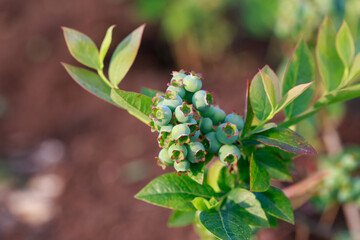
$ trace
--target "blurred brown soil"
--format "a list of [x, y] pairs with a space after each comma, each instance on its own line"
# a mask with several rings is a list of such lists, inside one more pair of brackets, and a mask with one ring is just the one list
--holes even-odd
[[[126, 112], [104, 102], [87, 93], [73, 82], [60, 65], [60, 61], [78, 65], [69, 55], [64, 42], [60, 26], [72, 27], [88, 34], [99, 45], [108, 26], [116, 24], [113, 42], [117, 43], [137, 26], [142, 24], [133, 20], [128, 6], [120, 1], [74, 0], [59, 1], [55, 0], [42, 1], [2, 0], [0, 6], [0, 92], [9, 105], [5, 115], [0, 121], [0, 153], [4, 158], [32, 151], [43, 139], [54, 138], [62, 141], [66, 148], [66, 158], [53, 172], [60, 174], [65, 180], [66, 186], [63, 194], [58, 201], [60, 209], [54, 220], [42, 227], [32, 228], [19, 223], [15, 227], [0, 232], [0, 239], [38, 239], [67, 240], [118, 239], [155, 240], [197, 239], [191, 227], [169, 229], [166, 224], [170, 211], [137, 200], [132, 197], [149, 181], [163, 172], [157, 167], [153, 158], [157, 153], [156, 134], [151, 133], [148, 127], [140, 123]], [[260, 48], [259, 58], [255, 59], [245, 52], [241, 58], [242, 62], [226, 59], [216, 66], [209, 68], [204, 72], [205, 82], [204, 87], [211, 91], [216, 90], [216, 101], [228, 112], [235, 110], [243, 115], [246, 82], [264, 63], [262, 59], [263, 53]], [[123, 89], [138, 91], [144, 86], [162, 90], [170, 77], [171, 63], [164, 67], [162, 62], [153, 56], [157, 54], [153, 49], [159, 47], [154, 39], [158, 30], [147, 27], [137, 61], [119, 87]], [[144, 163], [144, 179], [133, 183], [122, 169], [132, 162]], [[349, 136], [349, 141], [360, 141], [359, 131], [351, 131], [351, 126], [358, 125], [360, 116], [350, 115], [341, 129]], [[110, 50], [114, 50], [114, 43]]]

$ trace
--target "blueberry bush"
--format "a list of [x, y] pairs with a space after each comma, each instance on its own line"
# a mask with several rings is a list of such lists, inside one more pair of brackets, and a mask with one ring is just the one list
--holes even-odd
[[[133, 63], [140, 45], [144, 25], [140, 26], [127, 36], [116, 48], [111, 58], [107, 74], [104, 73], [104, 59], [111, 43], [114, 25], [109, 28], [99, 49], [91, 39], [82, 33], [69, 28], [63, 28], [65, 39], [71, 55], [79, 62], [89, 68], [77, 67], [63, 63], [66, 70], [77, 83], [92, 94], [126, 111], [150, 127], [152, 131], [158, 134], [159, 153], [155, 158], [158, 165], [164, 168], [171, 167], [175, 172], [165, 174], [154, 179], [137, 194], [136, 198], [155, 205], [172, 209], [173, 213], [169, 220], [169, 226], [175, 227], [192, 224], [203, 239], [249, 239], [258, 229], [276, 226], [278, 219], [294, 224], [294, 216], [291, 202], [281, 189], [271, 186], [271, 180], [291, 181], [292, 177], [289, 169], [295, 156], [306, 154], [317, 154], [316, 150], [301, 136], [293, 129], [299, 122], [312, 116], [324, 107], [360, 96], [360, 85], [358, 81], [360, 73], [360, 54], [356, 54], [352, 35], [346, 22], [336, 31], [329, 19], [325, 18], [319, 30], [316, 51], [316, 61], [304, 40], [299, 41], [288, 63], [284, 76], [280, 78], [269, 66], [262, 67], [248, 84], [246, 98], [245, 116], [234, 113], [227, 113], [215, 104], [214, 94], [204, 89], [205, 81], [200, 73], [181, 70], [172, 72], [169, 82], [163, 89], [155, 90], [143, 88], [142, 93], [125, 91], [118, 87]], [[278, 113], [283, 113], [284, 117], [282, 121], [275, 123], [273, 119]], [[356, 167], [352, 165], [343, 171], [350, 171]], [[317, 71], [321, 77], [315, 84]], [[323, 183], [329, 185], [334, 184], [330, 180]]]

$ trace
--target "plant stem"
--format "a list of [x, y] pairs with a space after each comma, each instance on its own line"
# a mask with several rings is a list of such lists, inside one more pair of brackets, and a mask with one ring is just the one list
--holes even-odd
[[103, 69], [98, 69], [97, 72], [100, 77], [109, 87], [118, 89], [118, 88], [117, 86], [113, 86], [110, 82], [106, 77], [103, 72]]

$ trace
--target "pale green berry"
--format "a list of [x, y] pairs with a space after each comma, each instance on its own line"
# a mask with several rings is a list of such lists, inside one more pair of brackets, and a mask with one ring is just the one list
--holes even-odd
[[242, 117], [234, 113], [231, 113], [226, 116], [224, 121], [227, 122], [228, 122], [232, 123], [236, 125], [239, 131], [241, 131], [243, 129], [244, 125], [244, 121]]
[[200, 130], [196, 131], [193, 135], [190, 135], [190, 142], [194, 142], [199, 138], [200, 134]]
[[213, 102], [213, 94], [212, 94], [207, 91], [203, 90], [198, 90], [200, 91], [195, 92], [192, 98], [192, 102], [195, 108], [200, 111], [203, 112], [208, 110]]
[[169, 150], [164, 148], [162, 149], [161, 149], [157, 158], [156, 159], [158, 160], [158, 164], [164, 168], [164, 167], [169, 166], [173, 166], [174, 162], [174, 160], [172, 160], [169, 156], [168, 151]]
[[213, 123], [211, 119], [209, 118], [203, 118], [201, 119], [200, 120], [200, 125], [199, 123], [201, 133], [205, 134], [209, 132], [213, 129]]
[[172, 112], [169, 107], [168, 107], [164, 105], [160, 105], [152, 109], [152, 115], [154, 119], [156, 125], [161, 126], [167, 125], [171, 120], [172, 116]]
[[161, 102], [161, 104], [168, 106], [172, 111], [174, 111], [176, 107], [182, 104], [183, 102], [181, 97], [177, 94], [173, 92], [168, 92], [170, 91], [166, 92], [165, 97]]
[[179, 83], [183, 84], [181, 83], [183, 83], [183, 79], [187, 76], [185, 72], [186, 71], [182, 69], [179, 71], [173, 71], [172, 74], [173, 78], [172, 76], [171, 83], [173, 84], [174, 82]]
[[164, 148], [168, 148], [173, 140], [172, 136], [171, 138], [171, 132], [173, 127], [174, 126], [170, 124], [161, 127], [160, 132], [157, 139], [160, 147]]
[[236, 163], [240, 157], [241, 153], [238, 147], [234, 145], [223, 145], [219, 150], [218, 156], [220, 161], [229, 166], [230, 166]]
[[222, 144], [218, 141], [216, 137], [216, 133], [214, 132], [210, 132], [205, 135], [203, 141], [202, 139], [202, 143], [207, 151], [207, 152], [212, 153], [217, 153], [220, 148]]
[[192, 119], [194, 115], [193, 106], [185, 103], [183, 103], [183, 104], [176, 107], [175, 112], [175, 116], [178, 121], [183, 123], [188, 122]]
[[214, 112], [212, 116], [210, 117], [213, 122], [214, 125], [218, 125], [224, 122], [226, 116], [225, 112], [221, 109], [217, 107], [214, 107]]
[[202, 82], [199, 76], [193, 73], [190, 73], [192, 74], [186, 76], [183, 80], [184, 88], [189, 92], [195, 92], [201, 89], [202, 85]]
[[168, 150], [169, 157], [176, 162], [184, 161], [187, 156], [187, 149], [185, 145], [181, 145], [177, 143], [176, 143], [172, 145], [171, 145]]
[[198, 142], [192, 142], [187, 145], [188, 153], [187, 160], [191, 162], [192, 163], [197, 163], [200, 161], [205, 161], [205, 157], [206, 153], [205, 148], [202, 143]]
[[185, 89], [181, 86], [177, 86], [171, 85], [165, 90], [168, 92], [172, 92], [178, 94], [181, 98], [185, 98], [184, 97], [186, 93]]
[[203, 117], [206, 117], [211, 118], [213, 115], [215, 111], [214, 109], [216, 108], [212, 105], [205, 111], [201, 112], [200, 111], [200, 115]]
[[190, 162], [185, 160], [180, 162], [175, 162], [174, 165], [175, 170], [180, 173], [184, 173], [188, 171], [190, 167]]
[[230, 144], [234, 143], [237, 139], [239, 134], [239, 132], [236, 125], [228, 122], [227, 122], [218, 126], [216, 132], [216, 136], [219, 141], [224, 144]]
[[185, 124], [179, 124], [175, 126], [172, 129], [171, 135], [172, 137], [176, 142], [182, 144], [191, 142], [190, 141], [190, 128]]

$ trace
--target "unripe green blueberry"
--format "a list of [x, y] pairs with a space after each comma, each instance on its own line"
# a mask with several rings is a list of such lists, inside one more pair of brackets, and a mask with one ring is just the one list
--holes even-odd
[[168, 166], [173, 166], [174, 162], [174, 160], [172, 160], [169, 156], [168, 151], [169, 150], [164, 148], [162, 149], [161, 149], [159, 153], [157, 158], [156, 158], [158, 162], [159, 165], [164, 168]]
[[240, 157], [241, 153], [238, 147], [234, 145], [223, 145], [219, 150], [218, 156], [220, 161], [229, 166], [236, 163]]
[[187, 156], [187, 149], [185, 145], [181, 145], [177, 143], [176, 143], [172, 145], [171, 145], [168, 150], [169, 157], [176, 162], [184, 161]]
[[168, 148], [173, 140], [172, 135], [171, 137], [171, 132], [173, 127], [174, 126], [170, 124], [161, 127], [160, 132], [157, 139], [160, 147], [164, 148]]
[[234, 113], [231, 113], [226, 116], [224, 121], [227, 122], [228, 122], [232, 123], [236, 125], [239, 131], [241, 131], [243, 129], [244, 125], [244, 121], [242, 117]]
[[179, 83], [180, 81], [183, 86], [183, 79], [187, 76], [185, 72], [186, 71], [182, 69], [179, 71], [174, 71], [172, 72], [172, 76], [173, 76], [171, 80], [171, 83], [175, 82]]
[[214, 107], [214, 112], [212, 116], [210, 117], [213, 122], [213, 125], [218, 125], [224, 122], [226, 116], [225, 112], [221, 109], [217, 107]]
[[156, 93], [156, 94], [152, 99], [152, 105], [150, 106], [154, 107], [158, 106], [164, 99], [164, 96], [163, 96], [158, 93]]
[[165, 94], [165, 98], [161, 101], [161, 104], [168, 106], [172, 111], [174, 111], [176, 107], [182, 104], [182, 98], [177, 94], [176, 93], [167, 91]]
[[202, 143], [207, 151], [207, 152], [212, 153], [217, 153], [220, 148], [222, 144], [218, 141], [216, 137], [216, 133], [214, 132], [210, 132], [205, 135], [203, 141], [202, 139]]
[[236, 125], [228, 122], [227, 122], [218, 126], [216, 132], [216, 136], [219, 141], [224, 144], [230, 144], [234, 143], [237, 139], [239, 134], [239, 132]]
[[195, 92], [201, 89], [202, 85], [202, 82], [199, 75], [192, 73], [188, 75], [183, 79], [184, 89], [190, 92]]
[[171, 135], [174, 140], [178, 143], [180, 144], [189, 143], [190, 141], [190, 128], [185, 124], [179, 124], [175, 126], [172, 129]]
[[201, 119], [200, 120], [200, 125], [199, 123], [201, 133], [205, 134], [209, 132], [213, 129], [213, 123], [211, 119], [209, 118], [203, 118]]
[[213, 95], [207, 91], [203, 90], [198, 90], [200, 91], [195, 92], [192, 98], [192, 102], [195, 108], [200, 111], [203, 112], [208, 110], [213, 102]]
[[156, 125], [161, 126], [167, 125], [171, 120], [172, 116], [172, 112], [169, 107], [168, 107], [164, 105], [158, 105], [157, 107], [153, 108], [152, 113], [152, 115], [154, 119]]
[[194, 142], [199, 138], [200, 134], [200, 130], [196, 131], [193, 135], [190, 135], [190, 142]]
[[189, 122], [185, 123], [190, 129], [190, 136], [194, 136], [199, 129], [199, 127], [197, 122], [193, 117]]
[[185, 160], [180, 162], [175, 162], [174, 165], [175, 170], [180, 173], [184, 173], [188, 171], [190, 167], [190, 162]]
[[200, 112], [200, 114], [202, 117], [206, 117], [211, 118], [213, 115], [215, 111], [215, 108], [212, 104], [206, 111]]
[[205, 161], [205, 157], [206, 153], [205, 148], [202, 143], [198, 142], [192, 142], [187, 146], [188, 152], [187, 160], [191, 162], [192, 163], [197, 163], [200, 161]]
[[175, 112], [175, 116], [178, 121], [183, 123], [188, 122], [192, 119], [194, 115], [193, 106], [185, 103], [183, 103], [183, 104], [176, 107]]
[[171, 85], [166, 89], [166, 92], [172, 92], [178, 94], [181, 98], [185, 98], [184, 97], [186, 93], [185, 89], [181, 86], [177, 86]]

